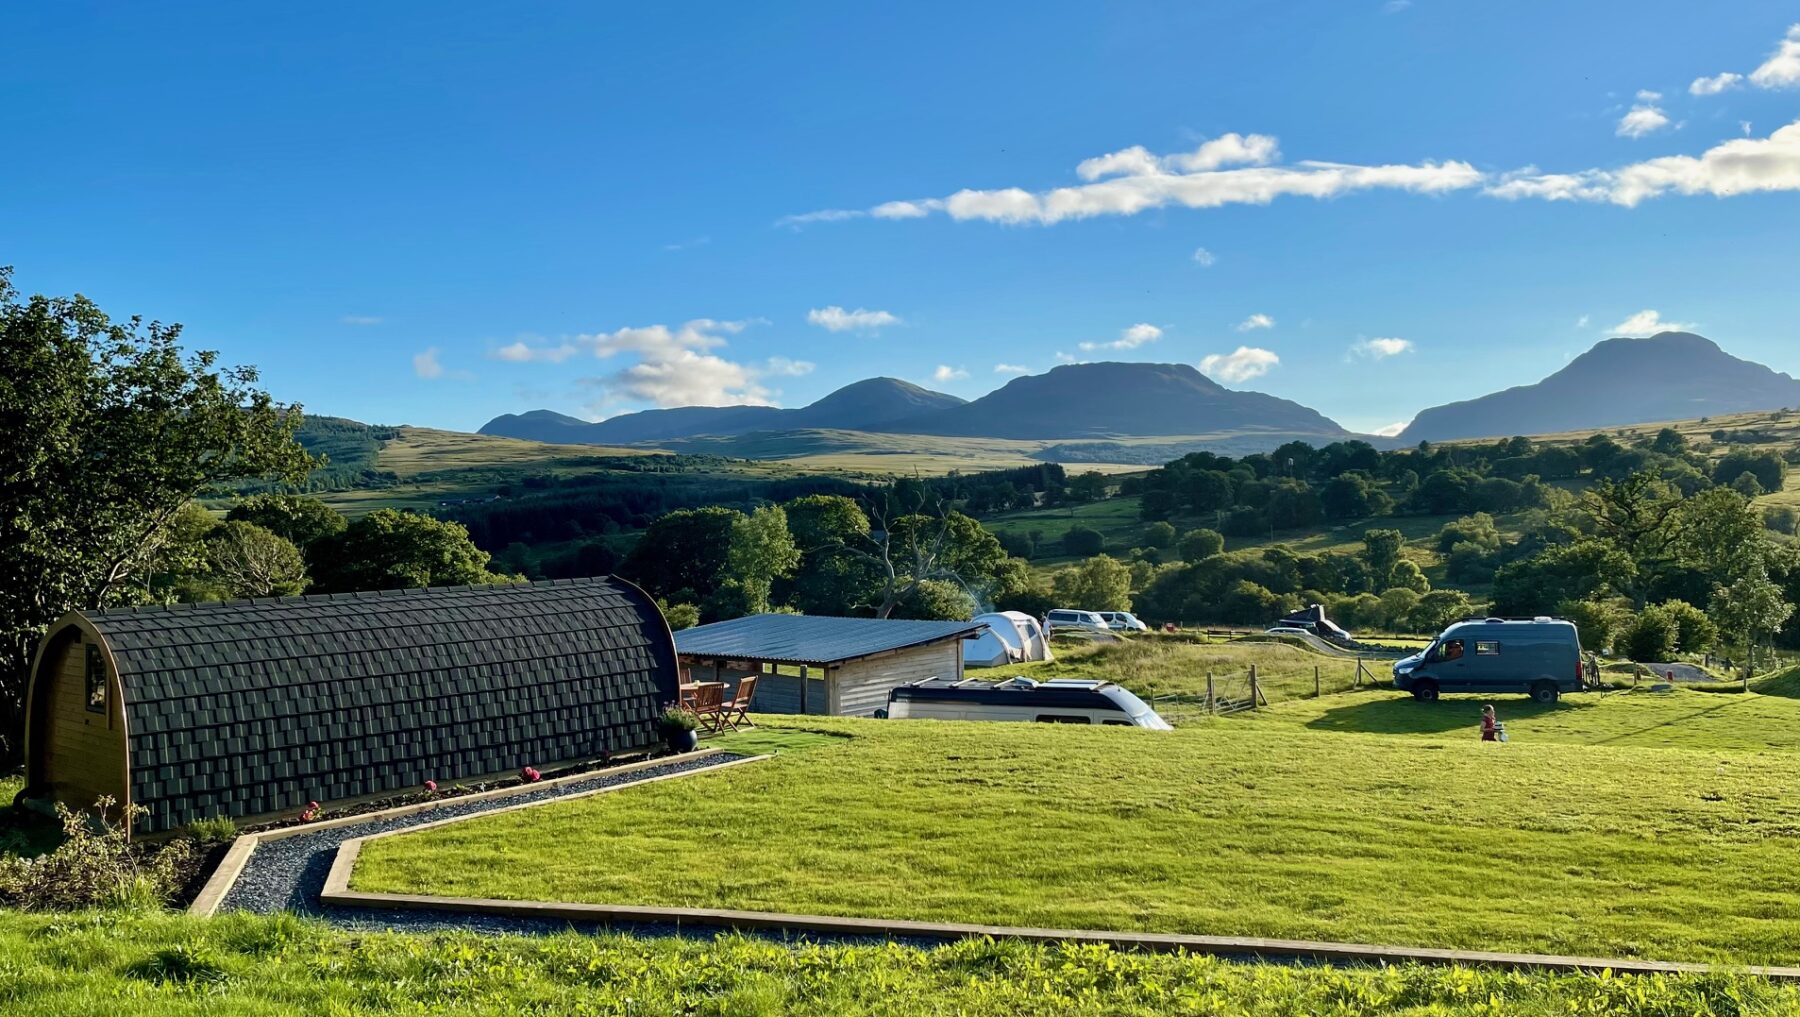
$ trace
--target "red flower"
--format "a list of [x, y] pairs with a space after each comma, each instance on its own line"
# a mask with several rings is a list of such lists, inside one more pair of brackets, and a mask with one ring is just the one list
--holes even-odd
[[438, 789], [437, 783], [433, 780], [427, 780], [424, 784], [425, 791], [429, 793], [436, 793]]
[[317, 801], [309, 801], [306, 807], [300, 814], [300, 819], [304, 822], [310, 822], [318, 818], [321, 811], [321, 807]]
[[522, 778], [527, 782], [535, 782], [539, 780], [541, 776], [540, 772], [531, 766], [527, 766], [522, 769], [521, 774]]

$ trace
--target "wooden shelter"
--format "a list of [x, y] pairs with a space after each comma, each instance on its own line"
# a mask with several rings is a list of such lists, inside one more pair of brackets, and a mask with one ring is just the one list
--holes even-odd
[[751, 709], [764, 713], [870, 716], [886, 708], [889, 691], [902, 684], [932, 677], [960, 680], [963, 670], [963, 639], [986, 628], [978, 623], [767, 614], [744, 617], [683, 630], [675, 636], [683, 668], [692, 682], [724, 682], [729, 689], [742, 677], [759, 675]]
[[659, 710], [678, 695], [678, 669], [671, 633], [657, 606], [635, 586], [614, 577], [495, 586], [444, 588], [132, 608], [68, 614], [49, 630], [34, 661], [27, 707], [27, 797], [54, 799], [84, 809], [103, 796], [148, 810], [136, 832], [167, 831], [208, 816], [262, 817], [325, 802], [419, 788], [425, 780], [465, 781], [645, 748], [659, 740]]

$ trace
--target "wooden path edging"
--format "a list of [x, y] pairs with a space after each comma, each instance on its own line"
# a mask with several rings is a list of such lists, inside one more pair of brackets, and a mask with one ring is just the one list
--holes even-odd
[[868, 937], [940, 939], [987, 938], [1043, 943], [1070, 942], [1106, 945], [1117, 949], [1359, 964], [1426, 964], [1569, 972], [1657, 975], [1731, 972], [1779, 980], [1800, 980], [1800, 966], [1748, 966], [1427, 948], [1301, 940], [1022, 927], [827, 916], [741, 910], [549, 902], [357, 892], [345, 888], [361, 845], [351, 840], [341, 846], [320, 901], [337, 907], [423, 911], [601, 925], [619, 922]]
[[[567, 775], [549, 780], [448, 797], [370, 812], [238, 836], [186, 912], [195, 917], [210, 917], [216, 913], [260, 843], [280, 840], [358, 824], [389, 820], [449, 806], [489, 800], [551, 789], [592, 780], [605, 775], [625, 774], [666, 764], [672, 760], [689, 761], [716, 755], [725, 750], [708, 746], [678, 757], [656, 757], [608, 768]], [[544, 801], [572, 800], [615, 787], [634, 786], [649, 781], [637, 781], [580, 794], [559, 796]], [[502, 810], [497, 809], [472, 815], [489, 815]]]

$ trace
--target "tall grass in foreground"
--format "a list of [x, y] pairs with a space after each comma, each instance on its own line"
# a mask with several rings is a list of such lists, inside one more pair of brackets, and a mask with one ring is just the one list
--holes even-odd
[[1617, 977], [1417, 967], [1341, 969], [1233, 963], [1206, 957], [1123, 953], [1099, 947], [968, 941], [940, 947], [787, 945], [740, 937], [711, 940], [639, 939], [568, 934], [539, 938], [345, 933], [289, 917], [232, 916], [212, 920], [108, 914], [51, 917], [0, 914], [0, 1010], [10, 1017], [230, 1015], [476, 1014], [687, 1015], [857, 1015], [997, 1017], [1182, 1014], [1294, 1017], [1418, 1014], [1439, 1016], [1589, 1014], [1653, 1017], [1787, 1014], [1800, 1008], [1800, 989], [1738, 975]]

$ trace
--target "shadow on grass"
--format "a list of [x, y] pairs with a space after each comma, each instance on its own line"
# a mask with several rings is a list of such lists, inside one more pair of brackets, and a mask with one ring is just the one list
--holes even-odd
[[1583, 711], [1595, 708], [1597, 700], [1566, 700], [1550, 705], [1540, 704], [1522, 696], [1446, 696], [1435, 702], [1420, 702], [1407, 695], [1385, 695], [1328, 710], [1305, 725], [1309, 728], [1326, 731], [1389, 734], [1438, 734], [1459, 730], [1475, 732], [1479, 726], [1482, 705], [1493, 703], [1502, 721], [1528, 719], [1559, 712]]

